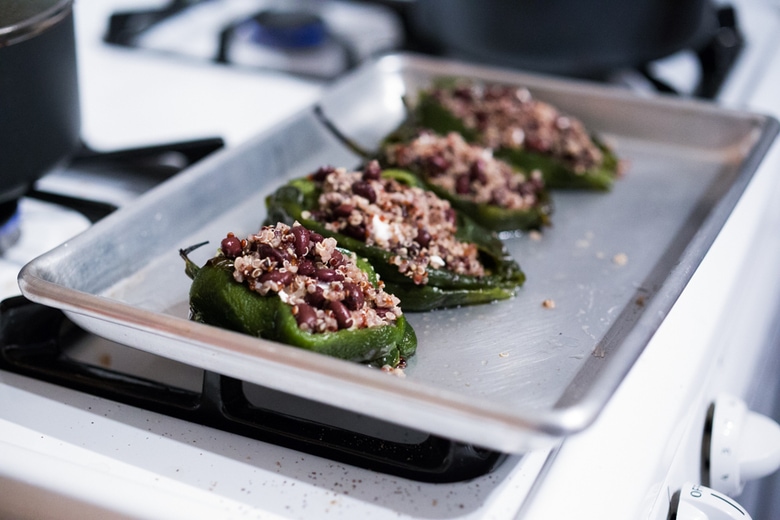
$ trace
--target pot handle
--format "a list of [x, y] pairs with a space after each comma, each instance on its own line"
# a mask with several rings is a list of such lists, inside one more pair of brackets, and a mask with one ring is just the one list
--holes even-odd
[[78, 151], [71, 157], [70, 165], [83, 165], [91, 163], [99, 163], [112, 162], [138, 165], [163, 162], [164, 157], [169, 154], [176, 154], [178, 158], [176, 168], [182, 169], [200, 160], [225, 146], [224, 139], [216, 137], [176, 142], [152, 146], [133, 148], [109, 152], [101, 152], [93, 150], [83, 143]]

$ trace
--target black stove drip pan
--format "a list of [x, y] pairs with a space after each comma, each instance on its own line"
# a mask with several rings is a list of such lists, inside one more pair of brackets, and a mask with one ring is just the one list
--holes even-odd
[[[0, 301], [0, 369], [5, 370], [161, 414], [348, 464], [417, 481], [441, 483], [469, 480], [493, 471], [506, 459], [507, 455], [454, 441], [299, 398], [208, 371], [203, 371], [201, 391], [194, 391], [81, 361], [69, 355], [69, 347], [79, 336], [88, 335], [69, 320], [61, 311], [31, 302], [20, 296]], [[296, 414], [307, 410], [315, 410], [314, 417], [337, 418], [351, 415], [361, 423], [360, 432]], [[279, 408], [279, 401], [290, 407], [288, 412]], [[369, 431], [383, 434], [361, 433], [367, 426]]]

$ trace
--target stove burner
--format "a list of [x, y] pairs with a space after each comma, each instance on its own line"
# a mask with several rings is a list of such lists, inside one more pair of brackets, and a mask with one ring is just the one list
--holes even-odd
[[290, 5], [284, 2], [257, 2], [256, 11], [248, 10], [246, 2], [224, 0], [220, 3], [213, 0], [171, 0], [161, 8], [122, 11], [111, 14], [104, 39], [106, 43], [147, 50], [161, 50], [169, 55], [207, 60], [215, 63], [245, 68], [280, 71], [315, 80], [332, 79], [352, 69], [368, 57], [397, 47], [403, 37], [400, 22], [394, 10], [367, 2], [309, 2], [302, 6]]
[[18, 202], [15, 200], [0, 204], [0, 255], [4, 254], [10, 248], [15, 245], [21, 235], [20, 214], [18, 208]]
[[280, 70], [323, 77], [334, 77], [354, 68], [359, 62], [356, 51], [348, 41], [329, 30], [327, 23], [321, 16], [302, 10], [273, 10], [267, 9], [228, 25], [220, 31], [216, 63], [231, 64], [235, 61], [275, 64]]
[[320, 17], [304, 11], [287, 11], [265, 10], [260, 12], [239, 26], [246, 29], [246, 38], [258, 44], [283, 49], [303, 49], [319, 47], [323, 44], [328, 36], [328, 31], [324, 20]]
[[[364, 431], [368, 422], [371, 432], [393, 431], [392, 437], [368, 434], [346, 429], [344, 417], [348, 412], [293, 396], [280, 396], [278, 392], [204, 370], [200, 392], [90, 364], [68, 355], [68, 350], [86, 333], [67, 319], [61, 311], [33, 303], [20, 296], [0, 301], [0, 368], [6, 370], [191, 422], [353, 465], [418, 481], [442, 483], [467, 480], [492, 472], [506, 459], [507, 455], [401, 427], [376, 419], [358, 416]], [[281, 410], [275, 403], [282, 399], [289, 409]], [[317, 409], [317, 414], [305, 413], [307, 409]]]

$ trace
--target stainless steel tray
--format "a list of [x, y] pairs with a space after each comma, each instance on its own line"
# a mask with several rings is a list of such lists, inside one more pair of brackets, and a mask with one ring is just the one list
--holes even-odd
[[[188, 321], [187, 295], [189, 284], [177, 249], [205, 240], [213, 244], [193, 254], [199, 264], [211, 256], [227, 231], [243, 235], [256, 230], [265, 216], [264, 197], [288, 179], [306, 174], [324, 164], [354, 166], [359, 159], [334, 138], [308, 109], [240, 147], [218, 153], [113, 214], [74, 239], [28, 264], [20, 274], [20, 288], [29, 299], [60, 308], [85, 329], [120, 343], [251, 382], [479, 446], [507, 452], [526, 451], [586, 427], [592, 422], [659, 326], [721, 228], [778, 131], [775, 119], [681, 99], [642, 97], [614, 88], [552, 79], [398, 54], [370, 63], [330, 88], [320, 103], [325, 113], [346, 133], [370, 149], [403, 118], [402, 94], [411, 95], [437, 75], [459, 75], [525, 85], [537, 96], [577, 116], [611, 142], [632, 167], [611, 193], [555, 193], [553, 224], [538, 241], [525, 234], [504, 239], [529, 279], [515, 298], [494, 304], [408, 315], [419, 337], [419, 349], [402, 379], [358, 365]], [[556, 303], [552, 310], [541, 305], [548, 298]]]

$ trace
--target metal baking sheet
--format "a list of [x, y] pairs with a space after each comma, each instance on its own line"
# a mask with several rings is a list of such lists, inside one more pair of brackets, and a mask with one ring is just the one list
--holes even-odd
[[[392, 55], [373, 61], [332, 86], [320, 101], [325, 114], [346, 133], [369, 149], [398, 124], [404, 114], [402, 99], [441, 74], [471, 77], [527, 86], [535, 95], [582, 119], [587, 125], [611, 142], [631, 167], [610, 193], [555, 192], [553, 223], [540, 237], [522, 234], [504, 238], [529, 279], [515, 298], [493, 304], [407, 315], [418, 333], [419, 346], [402, 379], [373, 369], [189, 321], [187, 299], [189, 282], [177, 249], [208, 239], [211, 244], [192, 255], [199, 264], [211, 256], [228, 230], [240, 235], [256, 231], [265, 216], [264, 198], [279, 185], [323, 165], [356, 166], [359, 160], [319, 122], [312, 107], [238, 148], [219, 152], [101, 221], [81, 235], [28, 264], [20, 274], [20, 285], [27, 298], [62, 309], [83, 328], [119, 343], [286, 392], [475, 445], [506, 452], [519, 452], [541, 446], [590, 425], [653, 335], [710, 246], [779, 130], [775, 119], [684, 99], [640, 96], [616, 88], [522, 74], [409, 55]], [[553, 300], [555, 308], [544, 308], [544, 300]]]

